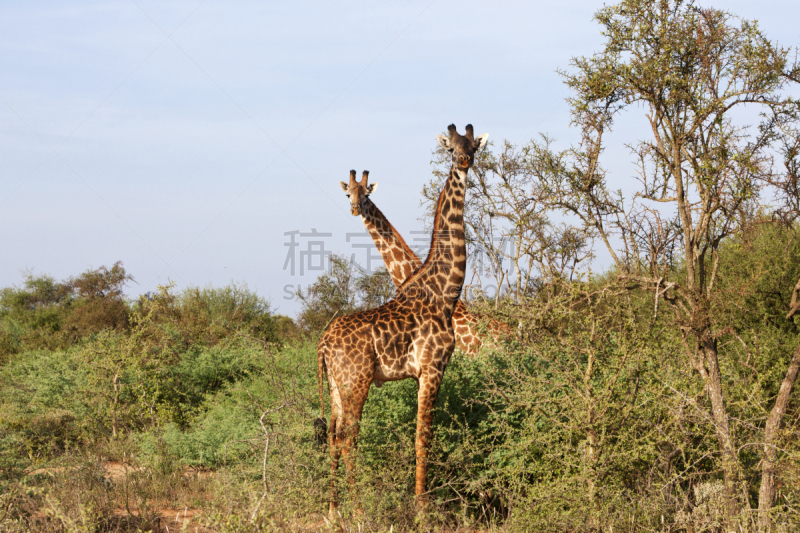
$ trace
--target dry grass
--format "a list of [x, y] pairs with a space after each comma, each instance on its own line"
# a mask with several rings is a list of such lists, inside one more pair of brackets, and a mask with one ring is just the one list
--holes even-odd
[[211, 531], [202, 525], [203, 508], [209, 500], [215, 477], [210, 473], [190, 469], [168, 473], [160, 472], [134, 464], [112, 461], [73, 458], [62, 465], [35, 469], [29, 472], [1, 498], [3, 509], [0, 513], [0, 531], [73, 532], [83, 531], [110, 532], [147, 531], [158, 532], [181, 531]]

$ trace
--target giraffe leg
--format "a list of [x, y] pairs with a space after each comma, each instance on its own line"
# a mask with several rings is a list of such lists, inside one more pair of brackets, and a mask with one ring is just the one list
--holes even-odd
[[342, 451], [352, 500], [355, 505], [356, 511], [360, 513], [362, 511], [356, 489], [355, 466], [353, 455], [357, 447], [358, 436], [363, 409], [369, 390], [369, 383], [363, 384], [353, 388], [344, 403], [344, 409], [345, 415], [343, 429], [343, 440]]
[[436, 401], [443, 376], [443, 368], [441, 371], [432, 367], [428, 372], [422, 375], [419, 380], [417, 422], [415, 448], [416, 460], [415, 485], [415, 491], [417, 507], [424, 507], [428, 502], [427, 487], [428, 458], [432, 429], [433, 409]]
[[336, 510], [338, 506], [338, 495], [336, 479], [341, 453], [341, 449], [335, 432], [337, 428], [339, 420], [332, 418], [331, 430], [329, 433], [329, 445], [331, 452], [331, 467], [330, 488], [329, 511], [329, 520], [334, 521], [336, 517]]
[[336, 520], [338, 501], [338, 495], [336, 479], [339, 466], [339, 462], [342, 451], [342, 435], [343, 417], [341, 401], [338, 388], [331, 379], [331, 404], [332, 408], [331, 421], [328, 436], [331, 459], [330, 493], [329, 506], [329, 518], [332, 522]]

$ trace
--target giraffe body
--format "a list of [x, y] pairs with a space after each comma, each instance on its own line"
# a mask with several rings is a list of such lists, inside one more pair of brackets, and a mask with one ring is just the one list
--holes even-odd
[[335, 478], [340, 457], [344, 456], [346, 470], [352, 486], [354, 482], [351, 453], [357, 445], [358, 427], [371, 384], [413, 378], [418, 382], [418, 412], [415, 445], [416, 460], [415, 491], [418, 505], [426, 501], [427, 459], [432, 423], [432, 412], [448, 361], [456, 344], [453, 317], [463, 284], [466, 268], [466, 248], [464, 234], [463, 211], [467, 172], [474, 162], [474, 152], [485, 144], [487, 136], [473, 137], [472, 126], [468, 124], [466, 135], [462, 137], [451, 124], [449, 138], [438, 136], [439, 142], [453, 153], [453, 167], [438, 200], [430, 251], [425, 262], [401, 284], [395, 299], [377, 308], [335, 319], [323, 334], [318, 345], [318, 359], [321, 396], [322, 390], [321, 378], [326, 371], [331, 394], [332, 415], [329, 430], [329, 443], [332, 459], [330, 515], [335, 518], [336, 497]]

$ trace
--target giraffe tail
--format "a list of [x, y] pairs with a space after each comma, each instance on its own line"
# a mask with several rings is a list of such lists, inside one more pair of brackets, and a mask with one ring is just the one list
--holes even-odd
[[325, 351], [322, 347], [318, 347], [318, 387], [320, 403], [320, 416], [314, 420], [314, 425], [315, 441], [317, 445], [321, 447], [325, 445], [327, 441], [327, 432], [328, 428], [324, 410], [323, 379], [327, 372], [324, 355]]

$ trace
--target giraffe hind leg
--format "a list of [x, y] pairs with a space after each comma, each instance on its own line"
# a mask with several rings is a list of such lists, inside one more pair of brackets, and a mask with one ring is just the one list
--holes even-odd
[[368, 354], [358, 353], [359, 347], [344, 353], [341, 359], [337, 359], [337, 365], [329, 371], [329, 381], [331, 388], [332, 420], [329, 430], [329, 440], [332, 456], [331, 495], [330, 513], [333, 520], [336, 515], [336, 507], [338, 500], [336, 477], [338, 473], [339, 460], [343, 454], [348, 479], [352, 494], [354, 495], [355, 483], [353, 452], [356, 447], [360, 420], [373, 376], [373, 365], [353, 364], [354, 361], [371, 360]]
[[340, 426], [341, 446], [341, 451], [344, 461], [351, 500], [357, 513], [363, 513], [361, 507], [356, 485], [355, 466], [355, 456], [362, 413], [369, 389], [370, 379], [360, 379], [357, 384], [348, 388], [342, 395], [342, 422]]
[[328, 431], [328, 441], [331, 458], [330, 494], [329, 507], [329, 518], [332, 522], [336, 520], [338, 501], [338, 495], [336, 479], [343, 445], [342, 433], [343, 417], [341, 399], [338, 388], [332, 378], [330, 378], [331, 404], [331, 422]]

